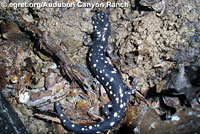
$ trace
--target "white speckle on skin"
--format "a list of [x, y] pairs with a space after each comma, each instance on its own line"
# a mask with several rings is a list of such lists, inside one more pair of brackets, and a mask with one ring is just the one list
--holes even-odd
[[111, 53], [111, 50], [106, 50], [110, 53]]
[[120, 97], [123, 97], [123, 92], [121, 95], [120, 93]]
[[120, 108], [123, 108], [124, 107], [123, 104], [120, 104]]
[[97, 127], [100, 127], [99, 123], [98, 125], [97, 123]]
[[113, 94], [112, 90], [111, 92], [110, 90], [110, 94]]
[[82, 131], [86, 130], [84, 129], [86, 128], [81, 128]]
[[98, 62], [98, 60], [95, 61]]
[[105, 74], [106, 78], [108, 75], [109, 74]]
[[89, 129], [92, 129], [92, 126], [89, 126]]
[[[108, 63], [106, 59], [104, 62], [107, 63]], [[111, 70], [111, 72], [112, 72], [112, 71]]]
[[96, 64], [93, 64], [93, 67], [96, 67]]
[[75, 127], [75, 125], [73, 124], [70, 126]]
[[105, 41], [105, 38], [103, 36], [102, 41]]
[[119, 103], [119, 98], [117, 98], [119, 97], [115, 98], [116, 102]]
[[105, 47], [101, 46], [99, 47], [102, 49]]
[[104, 77], [102, 77], [102, 80], [104, 80]]
[[90, 53], [89, 56], [92, 56], [92, 53]]
[[60, 114], [61, 117], [63, 117], [63, 114]]
[[110, 126], [112, 126], [116, 123], [114, 122], [112, 122], [111, 121]]
[[111, 71], [112, 74], [116, 73], [116, 71]]
[[126, 106], [126, 103], [124, 101], [124, 106]]
[[110, 82], [114, 81], [114, 79], [115, 78], [111, 77]]
[[109, 82], [106, 82], [106, 86], [108, 86]]
[[119, 93], [122, 94], [122, 88], [120, 86]]
[[117, 117], [118, 115], [118, 113], [116, 111], [114, 114], [114, 117]]
[[112, 89], [111, 85], [110, 87], [109, 85], [109, 89]]
[[101, 61], [102, 60], [105, 58], [101, 57]]
[[108, 108], [111, 108], [113, 106], [110, 104], [109, 103]]
[[101, 73], [102, 73], [101, 69], [100, 72]]
[[63, 120], [64, 124], [66, 121], [67, 120]]
[[103, 53], [99, 54], [102, 56], [103, 56]]

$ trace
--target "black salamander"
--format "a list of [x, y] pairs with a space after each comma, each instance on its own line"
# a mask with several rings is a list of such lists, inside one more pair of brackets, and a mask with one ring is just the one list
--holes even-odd
[[[98, 13], [93, 16], [94, 36], [94, 42], [88, 42], [87, 37], [83, 38], [85, 39], [85, 43], [86, 45], [90, 45], [91, 47], [89, 54], [89, 64], [93, 73], [98, 79], [101, 83], [106, 89], [109, 95], [111, 102], [105, 105], [104, 107], [106, 111], [107, 117], [105, 120], [96, 124], [90, 125], [81, 126], [73, 123], [66, 117], [62, 111], [59, 103], [57, 101], [55, 104], [55, 108], [62, 123], [65, 128], [80, 134], [90, 134], [99, 133], [107, 130], [112, 128], [117, 125], [120, 120], [121, 120], [128, 102], [131, 94], [135, 92], [136, 88], [136, 86], [132, 89], [131, 90], [127, 90], [124, 84], [121, 76], [119, 72], [109, 64], [106, 58], [105, 53], [106, 55], [106, 50], [108, 50], [108, 40], [110, 32], [110, 24], [109, 19], [106, 13], [99, 11]], [[111, 109], [110, 111], [107, 109]]]

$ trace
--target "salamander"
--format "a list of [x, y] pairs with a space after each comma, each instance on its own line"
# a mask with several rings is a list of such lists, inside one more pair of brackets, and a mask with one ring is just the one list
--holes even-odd
[[131, 90], [127, 90], [127, 89], [119, 72], [114, 68], [109, 63], [106, 59], [106, 52], [108, 49], [108, 40], [110, 33], [110, 24], [108, 15], [102, 11], [98, 11], [93, 17], [93, 21], [92, 21], [94, 29], [93, 35], [94, 39], [93, 43], [92, 41], [87, 43], [87, 39], [85, 36], [85, 44], [91, 46], [89, 53], [89, 64], [93, 73], [105, 88], [108, 94], [111, 101], [111, 102], [106, 105], [104, 105], [105, 109], [107, 108], [107, 117], [104, 121], [91, 125], [87, 125], [83, 126], [72, 123], [63, 113], [59, 103], [55, 101], [55, 108], [62, 123], [64, 127], [68, 130], [74, 131], [75, 133], [84, 134], [89, 134], [100, 133], [108, 130], [112, 128], [117, 125], [122, 118], [122, 117], [124, 113], [131, 94], [135, 92], [137, 87], [136, 86]]

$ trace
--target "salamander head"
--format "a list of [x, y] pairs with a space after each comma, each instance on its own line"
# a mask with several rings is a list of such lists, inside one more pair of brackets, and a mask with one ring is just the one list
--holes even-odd
[[104, 41], [108, 40], [108, 39], [110, 32], [110, 24], [109, 19], [107, 14], [101, 11], [97, 12], [93, 17], [93, 23], [94, 31], [93, 35], [96, 40], [99, 40]]

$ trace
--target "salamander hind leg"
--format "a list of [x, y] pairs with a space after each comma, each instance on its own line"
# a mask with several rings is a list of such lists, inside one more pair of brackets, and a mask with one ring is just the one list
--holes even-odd
[[110, 114], [110, 110], [112, 107], [112, 102], [109, 102], [102, 107], [103, 108], [102, 111], [105, 116], [108, 116]]
[[133, 80], [134, 86], [130, 89], [125, 92], [129, 95], [134, 94], [135, 94], [135, 93], [138, 88], [140, 84], [139, 84], [138, 80], [135, 79]]
[[106, 46], [106, 51], [108, 55], [112, 60], [116, 60], [120, 58], [119, 57], [114, 55], [108, 46]]

